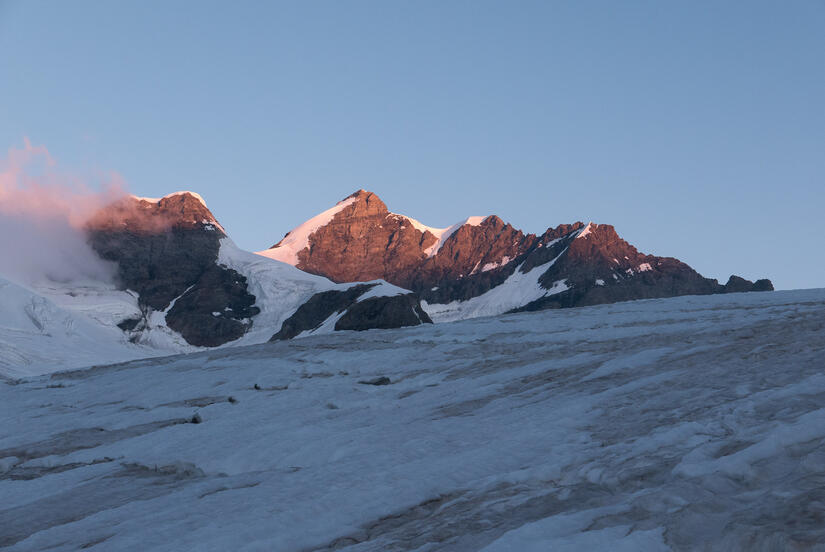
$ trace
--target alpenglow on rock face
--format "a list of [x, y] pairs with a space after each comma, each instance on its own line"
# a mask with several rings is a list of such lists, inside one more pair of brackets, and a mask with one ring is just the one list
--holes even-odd
[[[263, 341], [281, 330], [281, 324], [304, 302], [317, 293], [350, 288], [244, 252], [236, 248], [199, 195], [191, 192], [180, 192], [158, 199], [127, 197], [101, 210], [87, 224], [89, 243], [102, 258], [116, 263], [120, 285], [137, 293], [142, 316], [121, 321], [119, 327], [138, 341], [142, 333], [159, 314], [169, 329], [180, 334], [190, 346], [216, 346], [238, 340], [264, 319], [269, 326], [260, 329], [266, 334], [255, 341]], [[374, 282], [367, 309], [354, 300], [342, 310], [342, 321], [328, 329], [367, 329], [375, 327], [397, 327], [430, 322], [429, 318], [416, 314], [421, 308], [419, 300], [394, 286]], [[308, 333], [314, 333], [326, 319], [322, 319], [315, 325], [301, 328]]]
[[703, 276], [677, 259], [643, 254], [621, 239], [611, 225], [575, 222], [550, 228], [541, 235], [525, 234], [496, 216], [472, 217], [447, 228], [429, 227], [411, 218], [390, 212], [378, 196], [371, 192], [360, 190], [293, 230], [271, 248], [258, 254], [289, 263], [305, 271], [327, 277], [339, 283], [382, 279], [415, 292], [426, 301], [425, 309], [436, 322], [521, 310], [580, 306], [629, 300], [696, 294], [773, 290], [770, 280], [749, 281], [733, 275], [725, 286]]

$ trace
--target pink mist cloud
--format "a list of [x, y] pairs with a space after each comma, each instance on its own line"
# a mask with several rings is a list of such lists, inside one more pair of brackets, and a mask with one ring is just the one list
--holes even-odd
[[35, 146], [25, 137], [23, 149], [10, 148], [5, 161], [0, 162], [0, 215], [26, 216], [35, 219], [62, 219], [78, 229], [99, 209], [126, 195], [125, 184], [121, 176], [115, 173], [96, 175], [97, 185], [92, 187], [88, 177], [84, 178], [62, 171], [44, 146]]
[[50, 282], [65, 282], [88, 280], [111, 282], [113, 277], [113, 266], [99, 258], [89, 246], [83, 228], [87, 220], [102, 207], [126, 196], [124, 180], [115, 173], [82, 177], [61, 169], [45, 147], [33, 145], [25, 138], [23, 148], [10, 148], [5, 159], [0, 161], [0, 277], [10, 279], [24, 285], [34, 286]]

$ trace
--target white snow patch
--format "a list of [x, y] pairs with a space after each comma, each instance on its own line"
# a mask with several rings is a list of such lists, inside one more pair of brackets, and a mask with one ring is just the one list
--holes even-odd
[[652, 269], [651, 265], [648, 263], [643, 263], [638, 266], [639, 273], [640, 272], [651, 271]]
[[591, 234], [591, 228], [592, 222], [589, 222], [584, 228], [579, 231], [579, 233], [576, 237], [576, 239], [580, 238], [584, 238]]
[[[170, 329], [166, 322], [166, 315], [174, 306], [179, 297], [174, 299], [164, 311], [141, 312], [136, 292], [116, 289], [113, 284], [91, 281], [64, 285], [53, 282], [33, 289], [25, 288], [0, 277], [0, 374], [14, 377], [41, 374], [63, 369], [203, 350], [187, 343], [180, 334]], [[347, 289], [358, 283], [336, 284], [323, 277], [308, 274], [288, 264], [239, 249], [229, 238], [222, 238], [217, 263], [246, 275], [249, 290], [256, 298], [255, 306], [261, 309], [250, 331], [237, 340], [224, 344], [222, 348], [266, 342], [280, 328], [283, 322], [314, 294], [322, 291]], [[405, 294], [409, 291], [381, 280], [367, 283], [377, 284], [358, 299]], [[142, 319], [137, 331], [123, 332], [116, 325], [127, 319]], [[216, 311], [211, 314], [218, 318], [223, 313]]]
[[410, 222], [410, 224], [422, 233], [430, 232], [438, 239], [433, 245], [424, 250], [428, 257], [436, 255], [447, 239], [461, 227], [465, 225], [478, 226], [490, 216], [472, 216], [460, 222], [445, 228], [438, 228], [427, 226], [416, 220], [407, 216], [394, 213], [391, 215], [402, 217]]
[[[111, 313], [99, 313], [97, 320], [82, 309], [73, 309], [60, 306], [45, 296], [0, 278], [0, 369], [0, 375], [14, 377], [41, 374], [63, 369], [76, 368], [103, 362], [116, 362], [157, 355], [164, 352], [131, 343], [115, 324], [128, 316], [119, 317], [118, 313], [133, 315], [139, 312], [135, 303], [133, 311], [130, 305], [119, 302], [114, 305], [103, 303], [104, 308], [113, 307]], [[130, 296], [120, 291], [118, 301]]]
[[235, 345], [265, 342], [279, 330], [284, 320], [290, 316], [315, 293], [330, 290], [344, 290], [356, 284], [336, 284], [325, 278], [304, 272], [285, 262], [280, 261], [268, 255], [256, 254], [239, 249], [230, 238], [223, 238], [221, 242], [217, 263], [233, 269], [247, 277], [249, 292], [256, 297], [255, 305], [262, 311], [256, 316], [251, 330], [237, 341], [231, 343]]
[[564, 251], [557, 257], [545, 264], [534, 267], [526, 273], [521, 272], [522, 262], [504, 282], [481, 295], [465, 301], [454, 301], [444, 304], [422, 302], [422, 306], [434, 322], [438, 323], [470, 318], [500, 314], [525, 305], [540, 298], [559, 293], [569, 289], [564, 281], [555, 282], [551, 289], [545, 289], [539, 283], [539, 279], [562, 255]]
[[511, 260], [509, 256], [503, 256], [501, 261], [497, 262], [487, 263], [482, 267], [481, 272], [486, 272], [504, 266], [510, 262]]
[[[357, 302], [376, 297], [385, 297], [410, 294], [410, 291], [382, 280], [375, 280], [367, 283], [370, 284], [374, 284], [372, 288], [358, 298]], [[350, 284], [354, 286], [358, 284]]]
[[[256, 297], [255, 306], [262, 310], [254, 319], [254, 323], [250, 331], [238, 340], [231, 342], [223, 347], [265, 342], [280, 329], [284, 321], [290, 316], [315, 293], [331, 290], [346, 290], [356, 285], [366, 283], [375, 285], [361, 296], [358, 301], [373, 297], [392, 296], [411, 292], [382, 280], [337, 284], [323, 277], [304, 272], [287, 263], [263, 255], [251, 253], [240, 249], [228, 238], [223, 238], [221, 244], [217, 263], [233, 269], [246, 276], [250, 292]], [[333, 325], [326, 324], [310, 333], [317, 334], [332, 330]]]
[[307, 337], [311, 335], [315, 335], [328, 334], [334, 332], [335, 325], [339, 319], [343, 317], [346, 312], [346, 308], [344, 311], [336, 312], [331, 315], [320, 325], [316, 328], [304, 331], [295, 336], [295, 339]]
[[160, 198], [144, 197], [136, 196], [132, 195], [133, 198], [141, 201], [145, 201], [151, 203], [157, 203], [163, 199], [166, 199], [182, 195], [190, 195], [200, 202], [203, 206], [208, 208], [206, 203], [202, 196], [196, 192], [188, 191], [179, 191], [167, 195]]
[[320, 228], [327, 225], [337, 214], [348, 206], [357, 201], [356, 197], [351, 197], [339, 202], [333, 207], [311, 218], [291, 231], [275, 247], [256, 253], [259, 255], [280, 261], [295, 266], [298, 262], [298, 253], [307, 247], [309, 243], [309, 237]]
[[601, 279], [596, 279], [595, 282], [596, 285], [601, 286], [605, 286], [605, 281]]

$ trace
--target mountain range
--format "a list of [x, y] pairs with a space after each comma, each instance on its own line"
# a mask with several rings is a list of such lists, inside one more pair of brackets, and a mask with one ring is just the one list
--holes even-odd
[[115, 266], [116, 281], [21, 286], [0, 276], [0, 294], [11, 309], [5, 309], [0, 334], [0, 367], [22, 372], [68, 367], [64, 347], [105, 342], [105, 360], [120, 360], [227, 345], [248, 344], [341, 330], [401, 327], [522, 311], [571, 307], [672, 296], [773, 290], [770, 280], [749, 281], [732, 275], [725, 285], [701, 275], [677, 259], [643, 254], [619, 237], [612, 225], [577, 222], [550, 227], [542, 235], [526, 234], [496, 216], [470, 217], [446, 228], [429, 227], [409, 217], [391, 212], [376, 194], [361, 189], [291, 231], [269, 249], [253, 254], [237, 247], [197, 193], [179, 192], [160, 198], [125, 197], [99, 210], [84, 226], [88, 242], [97, 255]]
[[494, 215], [468, 218], [447, 228], [429, 227], [407, 216], [392, 213], [375, 193], [359, 190], [333, 207], [294, 229], [275, 245], [258, 254], [290, 264], [304, 271], [326, 277], [336, 282], [351, 282], [381, 279], [413, 292], [424, 301], [424, 308], [435, 321], [443, 321], [514, 311], [591, 305], [629, 300], [746, 291], [762, 291], [774, 289], [769, 280], [760, 280], [754, 283], [733, 275], [724, 286], [714, 279], [705, 278], [678, 259], [643, 254], [621, 238], [611, 225], [577, 222], [549, 228], [541, 235], [526, 234]]

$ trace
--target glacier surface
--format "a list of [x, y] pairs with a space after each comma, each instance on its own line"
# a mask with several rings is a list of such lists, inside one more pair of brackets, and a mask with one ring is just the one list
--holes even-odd
[[825, 289], [664, 299], [476, 319], [424, 327], [313, 336], [299, 340], [206, 351], [15, 380], [0, 380], [0, 545], [12, 551], [57, 550], [421, 550], [761, 550], [816, 549], [825, 543]]

